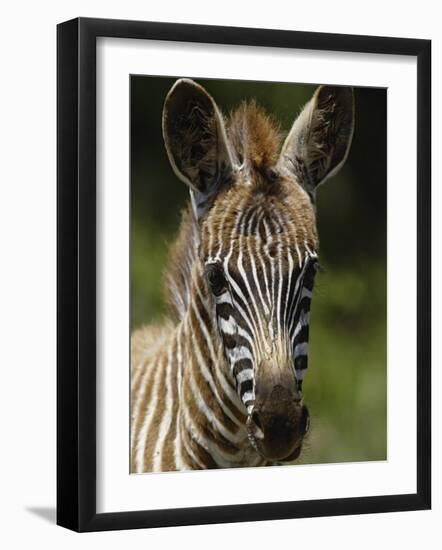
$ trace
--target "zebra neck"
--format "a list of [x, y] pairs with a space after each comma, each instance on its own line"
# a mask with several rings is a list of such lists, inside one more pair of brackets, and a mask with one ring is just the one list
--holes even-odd
[[180, 400], [182, 452], [186, 462], [191, 462], [192, 466], [198, 468], [212, 468], [257, 465], [260, 459], [248, 440], [246, 429], [246, 410], [239, 398], [224, 358], [214, 317], [213, 304], [208, 296], [201, 270], [195, 269], [189, 306], [182, 325], [182, 338], [181, 391]]

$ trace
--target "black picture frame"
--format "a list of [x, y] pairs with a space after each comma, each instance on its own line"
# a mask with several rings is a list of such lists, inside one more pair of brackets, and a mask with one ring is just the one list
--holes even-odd
[[[57, 179], [58, 183], [57, 214], [58, 235], [57, 248], [57, 524], [76, 531], [91, 531], [263, 520], [430, 509], [431, 503], [431, 176], [431, 40], [348, 35], [150, 22], [79, 18], [57, 25]], [[293, 48], [330, 51], [403, 55], [417, 57], [417, 358], [417, 493], [366, 497], [235, 505], [109, 513], [96, 513], [96, 172], [96, 37], [110, 37], [221, 44]]]

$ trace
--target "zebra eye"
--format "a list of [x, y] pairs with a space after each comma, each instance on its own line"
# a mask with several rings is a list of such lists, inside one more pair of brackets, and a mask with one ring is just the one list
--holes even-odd
[[209, 264], [206, 268], [206, 273], [209, 284], [212, 292], [215, 296], [219, 296], [222, 293], [226, 286], [226, 281], [222, 269], [219, 265], [214, 263], [215, 264]]
[[307, 285], [313, 285], [313, 282], [315, 278], [315, 276], [318, 272], [322, 271], [322, 268], [319, 263], [316, 259], [309, 263], [307, 267], [306, 274], [305, 272], [304, 280]]
[[315, 261], [313, 265], [314, 270], [316, 273], [325, 271], [325, 270], [319, 262], [320, 261], [316, 260]]

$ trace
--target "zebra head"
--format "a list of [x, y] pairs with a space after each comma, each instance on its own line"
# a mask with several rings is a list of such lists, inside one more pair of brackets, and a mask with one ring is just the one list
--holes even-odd
[[309, 428], [309, 414], [302, 395], [302, 383], [307, 364], [310, 306], [315, 275], [318, 268], [318, 243], [314, 202], [317, 186], [340, 169], [345, 160], [351, 141], [354, 123], [353, 90], [347, 87], [320, 86], [297, 118], [281, 148], [277, 126], [254, 103], [244, 104], [225, 121], [212, 97], [201, 86], [190, 80], [182, 79], [176, 82], [167, 96], [163, 114], [163, 132], [169, 159], [176, 173], [190, 188], [193, 211], [199, 227], [199, 259], [206, 293], [211, 296], [214, 323], [230, 374], [247, 412], [247, 432], [254, 447], [266, 459], [276, 461], [293, 460], [299, 456], [303, 439]]

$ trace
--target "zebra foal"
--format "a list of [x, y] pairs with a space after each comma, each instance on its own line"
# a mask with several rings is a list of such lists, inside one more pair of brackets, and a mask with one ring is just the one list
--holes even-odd
[[147, 326], [134, 332], [131, 341], [131, 472], [142, 472], [268, 465], [295, 460], [301, 452], [303, 439], [309, 428], [309, 414], [302, 395], [302, 382], [307, 365], [309, 313], [317, 262], [318, 246], [314, 203], [317, 186], [340, 169], [348, 153], [354, 128], [354, 104], [352, 88], [320, 86], [297, 118], [282, 145], [278, 126], [254, 103], [244, 103], [225, 120], [207, 90], [191, 80], [181, 79], [174, 84], [165, 101], [163, 113], [163, 135], [168, 156], [174, 172], [190, 188], [190, 204], [183, 214], [178, 237], [171, 250], [166, 285], [175, 319], [160, 327]]

